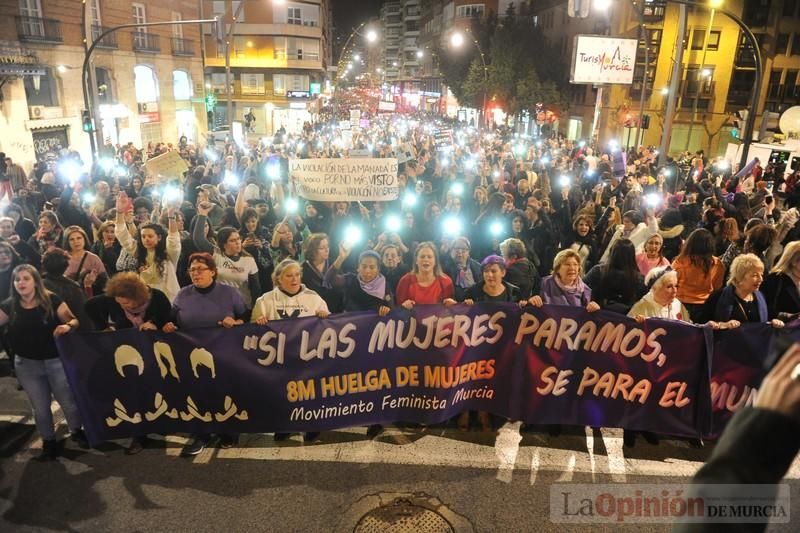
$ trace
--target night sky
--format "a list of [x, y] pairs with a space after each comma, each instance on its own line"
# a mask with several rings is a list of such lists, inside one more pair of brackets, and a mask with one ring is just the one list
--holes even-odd
[[338, 47], [347, 37], [353, 29], [362, 22], [371, 18], [379, 16], [382, 0], [331, 0], [333, 13], [334, 22], [336, 29], [335, 35], [339, 38], [334, 46], [334, 58], [339, 53]]

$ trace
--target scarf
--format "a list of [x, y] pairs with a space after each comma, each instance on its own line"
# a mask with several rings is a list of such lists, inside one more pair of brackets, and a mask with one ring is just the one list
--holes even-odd
[[553, 279], [558, 286], [561, 290], [568, 294], [582, 294], [586, 287], [586, 286], [579, 276], [576, 280], [575, 285], [567, 285], [562, 282], [558, 276], [552, 275]]
[[455, 286], [465, 289], [475, 285], [474, 277], [471, 270], [468, 265], [463, 268], [457, 266], [458, 270]]
[[369, 282], [362, 281], [360, 277], [357, 276], [358, 281], [363, 291], [368, 294], [380, 300], [384, 300], [386, 296], [386, 278], [380, 273], [376, 278]]
[[134, 328], [139, 329], [144, 322], [144, 316], [147, 309], [150, 303], [150, 297], [148, 294], [148, 299], [144, 303], [137, 307], [129, 310], [130, 309], [123, 308], [123, 311], [126, 317], [132, 324]]

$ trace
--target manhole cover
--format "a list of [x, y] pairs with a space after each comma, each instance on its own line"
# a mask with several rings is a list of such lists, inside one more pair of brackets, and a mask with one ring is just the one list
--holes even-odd
[[446, 518], [432, 509], [416, 504], [405, 498], [398, 498], [392, 502], [374, 509], [363, 516], [354, 528], [354, 533], [455, 533], [454, 528]]

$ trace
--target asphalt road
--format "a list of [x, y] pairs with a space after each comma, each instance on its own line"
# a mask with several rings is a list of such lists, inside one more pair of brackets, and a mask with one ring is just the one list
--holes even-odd
[[[554, 524], [550, 518], [550, 487], [555, 483], [684, 483], [709, 455], [711, 448], [697, 449], [682, 441], [664, 441], [656, 447], [641, 441], [634, 449], [623, 449], [621, 430], [573, 428], [557, 438], [507, 425], [495, 433], [461, 432], [454, 428], [390, 428], [376, 440], [367, 440], [364, 427], [325, 433], [318, 443], [303, 444], [298, 435], [284, 443], [275, 443], [270, 435], [243, 435], [240, 447], [224, 450], [211, 447], [193, 459], [177, 457], [185, 438], [176, 436], [156, 441], [136, 457], [123, 454], [124, 442], [107, 443], [100, 449], [84, 451], [68, 444], [61, 459], [46, 464], [31, 460], [41, 446], [33, 427], [25, 398], [10, 377], [0, 378], [0, 531], [194, 531], [254, 531], [287, 532], [389, 531], [385, 528], [367, 529], [377, 515], [363, 516], [381, 504], [404, 503], [404, 508], [382, 508], [403, 513], [408, 528], [391, 531], [448, 531], [444, 529], [424, 529], [421, 523], [430, 518], [445, 517], [453, 531], [507, 532], [514, 531], [666, 531], [667, 524]], [[788, 475], [794, 501], [800, 502], [800, 464], [796, 462]], [[773, 531], [797, 531], [791, 524], [773, 524]], [[800, 518], [800, 504], [792, 507]]]

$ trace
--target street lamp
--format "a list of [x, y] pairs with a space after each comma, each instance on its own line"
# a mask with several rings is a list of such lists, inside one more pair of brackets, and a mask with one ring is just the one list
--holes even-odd
[[417, 58], [419, 58], [420, 59], [424, 57], [424, 52], [421, 50], [417, 50], [416, 54]]
[[366, 39], [369, 43], [373, 43], [377, 41], [378, 37], [377, 33], [376, 31], [371, 29], [366, 34]]
[[[478, 41], [472, 36], [470, 36], [472, 41], [479, 53], [483, 69], [484, 79], [482, 106], [480, 119], [479, 130], [481, 129], [485, 120], [486, 105], [488, 86], [488, 69], [483, 51]], [[457, 48], [463, 45], [465, 38], [461, 32], [455, 30], [450, 37], [450, 43], [452, 47]]]

